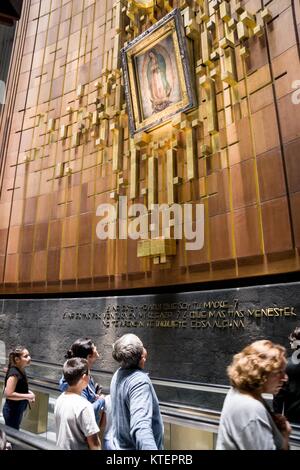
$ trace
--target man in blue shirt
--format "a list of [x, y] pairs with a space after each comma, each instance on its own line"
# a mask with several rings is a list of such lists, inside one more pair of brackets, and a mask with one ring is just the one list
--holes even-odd
[[126, 334], [116, 341], [113, 346], [113, 357], [121, 366], [115, 373], [112, 379], [110, 390], [111, 397], [112, 417], [112, 438], [115, 449], [120, 450], [159, 450], [163, 448], [163, 425], [159, 407], [159, 403], [154, 389], [148, 374], [143, 371], [147, 357], [147, 352], [143, 345], [142, 341], [135, 335], [131, 334]]

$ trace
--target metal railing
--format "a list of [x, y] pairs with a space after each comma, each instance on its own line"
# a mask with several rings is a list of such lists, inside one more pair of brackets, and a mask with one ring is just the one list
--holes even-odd
[[48, 441], [43, 438], [34, 435], [30, 433], [30, 434], [23, 431], [17, 430], [8, 426], [0, 424], [0, 429], [6, 433], [7, 441], [12, 444], [12, 450], [63, 450], [58, 447], [50, 441]]

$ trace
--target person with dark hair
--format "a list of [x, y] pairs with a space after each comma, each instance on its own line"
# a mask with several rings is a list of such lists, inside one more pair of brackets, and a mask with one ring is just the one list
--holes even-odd
[[[76, 357], [86, 359], [88, 362], [89, 369], [91, 369], [96, 360], [99, 358], [99, 354], [95, 345], [91, 339], [87, 338], [80, 338], [75, 341], [65, 355], [66, 359], [68, 359]], [[96, 421], [99, 425], [102, 417], [105, 404], [104, 397], [103, 395], [99, 395], [100, 388], [98, 384], [96, 384], [92, 376], [90, 376], [88, 384], [86, 388], [82, 392], [82, 396], [86, 398], [90, 403], [92, 403], [95, 414]], [[68, 383], [63, 375], [59, 383], [59, 388], [61, 392], [66, 391], [68, 387]]]
[[27, 349], [23, 346], [16, 346], [10, 353], [8, 367], [5, 379], [4, 390], [4, 395], [6, 399], [3, 409], [3, 415], [5, 422], [5, 424], [16, 429], [20, 429], [20, 424], [22, 420], [23, 414], [27, 407], [28, 403], [33, 403], [35, 399], [35, 395], [28, 388], [28, 383], [25, 368], [29, 366], [31, 361], [31, 358]]
[[157, 450], [163, 448], [163, 425], [159, 407], [159, 403], [155, 391], [148, 375], [143, 371], [147, 357], [147, 352], [143, 345], [142, 341], [134, 334], [126, 334], [116, 341], [113, 346], [113, 357], [121, 366], [115, 373], [112, 379], [110, 390], [111, 400], [112, 438], [112, 443], [115, 450]]
[[89, 380], [89, 369], [87, 360], [80, 358], [73, 358], [66, 361], [63, 367], [63, 374], [68, 385], [68, 389], [60, 395], [56, 402], [54, 411], [56, 423], [57, 437], [57, 445], [63, 449], [68, 450], [100, 450], [101, 448], [98, 436], [99, 428], [96, 422], [93, 407], [86, 399], [81, 396], [83, 390], [87, 387]]
[[286, 371], [288, 378], [288, 380], [276, 396], [274, 396], [273, 403], [273, 407], [275, 412], [283, 414], [291, 423], [300, 424], [300, 327], [296, 327], [294, 331], [289, 336], [290, 345], [293, 353], [288, 359]]
[[264, 400], [262, 394], [267, 393], [275, 394], [281, 388], [287, 378], [285, 371], [286, 365], [285, 348], [265, 339], [248, 345], [239, 353], [235, 355], [232, 362], [227, 371], [232, 386], [225, 399], [221, 415], [216, 448], [218, 450], [286, 450], [290, 447], [288, 441], [291, 428], [288, 422], [284, 417], [275, 415]]

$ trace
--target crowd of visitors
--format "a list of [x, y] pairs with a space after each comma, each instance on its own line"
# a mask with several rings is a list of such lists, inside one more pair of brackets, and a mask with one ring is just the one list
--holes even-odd
[[[133, 334], [125, 334], [113, 344], [112, 356], [120, 366], [112, 377], [109, 394], [104, 396], [101, 389], [89, 372], [99, 356], [95, 343], [89, 338], [76, 340], [67, 352], [59, 387], [62, 393], [55, 402], [55, 414], [57, 445], [64, 450], [79, 450], [83, 449], [100, 450], [163, 450], [164, 429], [157, 396], [149, 376], [144, 370], [148, 353], [140, 338]], [[233, 357], [227, 371], [231, 387], [225, 399], [221, 415], [216, 446], [216, 450], [289, 450], [290, 422], [300, 423], [300, 348], [300, 328], [296, 328], [289, 338], [293, 354], [287, 360], [285, 348], [268, 340], [255, 341]], [[6, 425], [18, 430], [26, 407], [35, 401], [35, 394], [29, 390], [25, 368], [30, 365], [31, 360], [29, 352], [26, 347], [18, 346], [10, 353], [3, 394], [6, 399], [3, 409], [3, 415]], [[1, 432], [0, 446], [2, 450], [7, 448], [5, 433]], [[273, 410], [264, 398], [264, 394], [273, 394]]]

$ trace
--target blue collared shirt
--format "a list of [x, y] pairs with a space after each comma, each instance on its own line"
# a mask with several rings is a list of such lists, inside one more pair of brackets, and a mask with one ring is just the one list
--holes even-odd
[[113, 443], [115, 449], [122, 450], [152, 450], [163, 449], [163, 424], [159, 408], [159, 403], [153, 386], [147, 373], [140, 369], [126, 369], [120, 368], [113, 376], [111, 384], [112, 425]]

